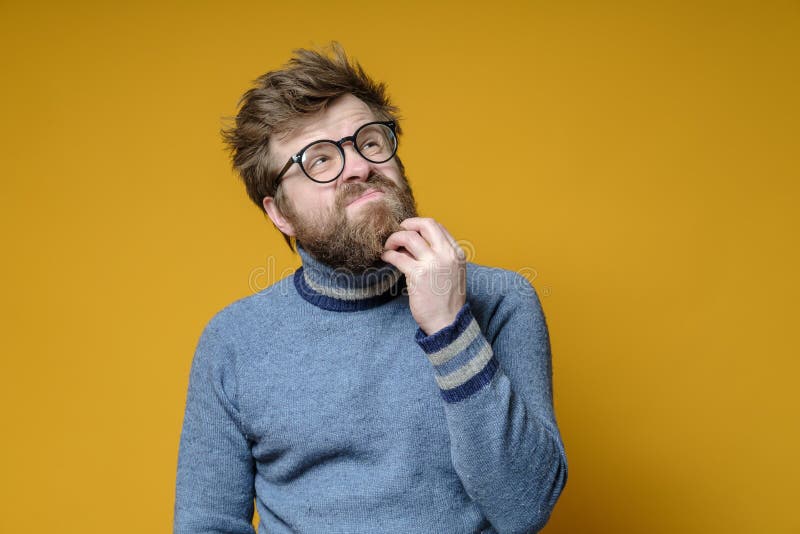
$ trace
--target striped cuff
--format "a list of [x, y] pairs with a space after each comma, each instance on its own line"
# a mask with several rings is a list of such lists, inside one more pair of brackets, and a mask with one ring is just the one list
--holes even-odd
[[465, 303], [452, 324], [427, 337], [421, 329], [417, 330], [415, 339], [426, 354], [434, 367], [436, 381], [440, 388], [442, 397], [448, 402], [457, 402], [466, 398], [483, 388], [490, 382], [498, 367], [497, 361], [493, 354], [492, 348], [483, 335], [477, 322], [471, 312], [468, 303]]

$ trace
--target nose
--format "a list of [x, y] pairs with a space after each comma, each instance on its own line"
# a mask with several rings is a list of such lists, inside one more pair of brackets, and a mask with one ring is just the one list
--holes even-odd
[[370, 163], [357, 152], [352, 142], [343, 144], [342, 148], [345, 154], [345, 164], [340, 177], [340, 181], [364, 181], [368, 178], [370, 171]]

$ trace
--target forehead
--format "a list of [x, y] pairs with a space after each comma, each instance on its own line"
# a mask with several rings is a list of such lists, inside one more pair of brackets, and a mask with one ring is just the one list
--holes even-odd
[[325, 109], [318, 113], [302, 119], [298, 125], [289, 131], [270, 140], [270, 147], [274, 154], [281, 159], [287, 159], [303, 147], [314, 141], [321, 139], [330, 139], [336, 141], [342, 138], [353, 134], [358, 127], [367, 122], [377, 120], [373, 112], [366, 103], [354, 96], [348, 94], [329, 102]]

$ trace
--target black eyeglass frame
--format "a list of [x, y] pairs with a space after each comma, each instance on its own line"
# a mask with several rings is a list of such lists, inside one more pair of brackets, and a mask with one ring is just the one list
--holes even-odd
[[[344, 170], [345, 164], [345, 153], [342, 145], [346, 142], [351, 141], [355, 150], [360, 156], [369, 162], [379, 164], [391, 160], [396, 154], [399, 143], [397, 134], [395, 121], [373, 121], [362, 125], [355, 131], [353, 135], [345, 137], [337, 141], [326, 139], [317, 140], [307, 145], [289, 159], [275, 179], [275, 189], [280, 185], [280, 181], [285, 174], [293, 164], [297, 163], [305, 175], [311, 180], [317, 183], [329, 183], [339, 178]], [[315, 145], [323, 142], [332, 143], [338, 148], [342, 158], [342, 167], [336, 176], [328, 180], [319, 180], [312, 177], [305, 169], [302, 163], [302, 158], [305, 151]], [[387, 126], [392, 132], [394, 143], [393, 151], [389, 157], [378, 161], [370, 159], [363, 154], [355, 142], [356, 137], [364, 128], [376, 124]]]

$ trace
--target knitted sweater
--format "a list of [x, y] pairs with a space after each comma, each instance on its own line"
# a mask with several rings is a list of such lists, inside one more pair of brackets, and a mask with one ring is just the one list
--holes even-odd
[[429, 336], [419, 329], [411, 314], [403, 276], [391, 265], [357, 276], [329, 268], [300, 248], [303, 267], [261, 292], [232, 303], [210, 319], [200, 338], [192, 364], [178, 460], [174, 533], [253, 533], [254, 498], [260, 518], [260, 533], [503, 533], [539, 531], [545, 524], [567, 480], [567, 463], [552, 405], [550, 348], [547, 328], [537, 295], [525, 278], [510, 271], [467, 264], [467, 301], [452, 324]]

